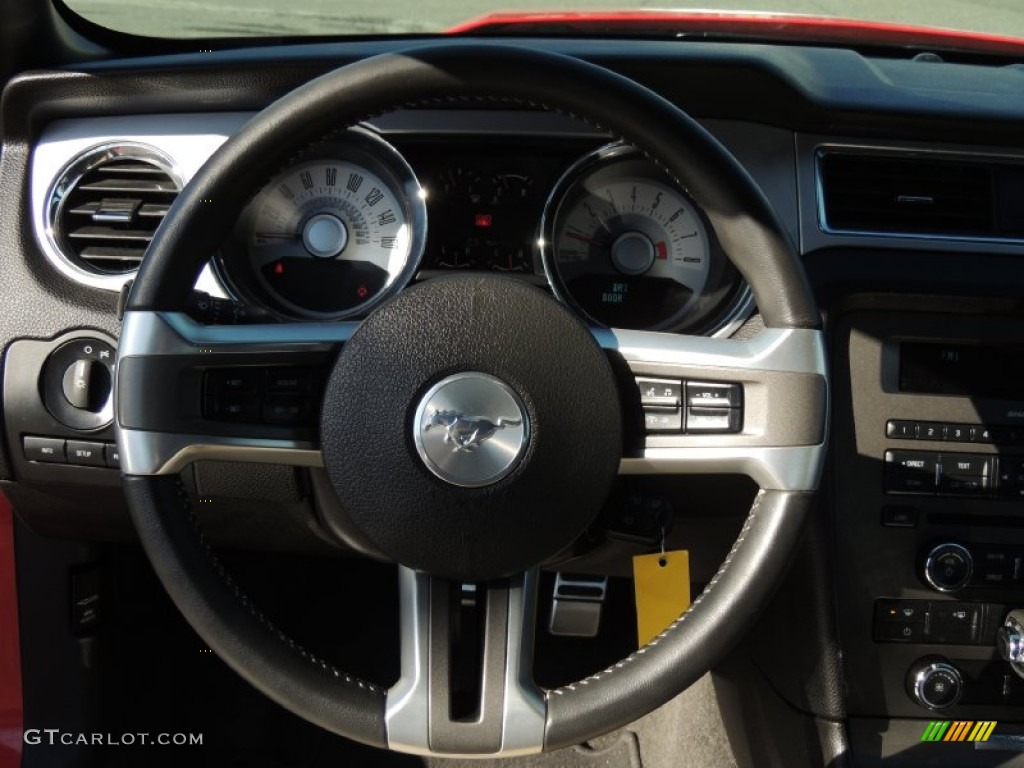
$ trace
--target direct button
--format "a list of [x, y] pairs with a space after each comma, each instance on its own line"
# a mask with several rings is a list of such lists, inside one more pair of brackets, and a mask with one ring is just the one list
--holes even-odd
[[934, 478], [936, 467], [939, 462], [937, 453], [917, 451], [886, 451], [885, 458], [887, 469], [894, 470], [899, 472], [918, 473]]
[[26, 459], [30, 461], [53, 463], [65, 463], [65, 441], [61, 439], [42, 437], [36, 437], [26, 436], [24, 440], [24, 450]]
[[67, 457], [67, 461], [72, 464], [88, 466], [107, 467], [103, 444], [97, 442], [75, 441], [69, 440], [66, 445]]

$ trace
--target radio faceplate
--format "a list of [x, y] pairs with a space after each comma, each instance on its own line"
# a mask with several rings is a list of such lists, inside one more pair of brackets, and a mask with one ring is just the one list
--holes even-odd
[[[976, 375], [957, 367], [957, 360], [970, 362], [979, 356], [957, 356], [957, 351], [985, 349], [982, 381], [993, 372], [992, 350], [1019, 350], [1024, 334], [1024, 318], [866, 310], [847, 313], [837, 324], [832, 445], [835, 488], [837, 595], [840, 637], [847, 679], [851, 681], [847, 700], [850, 716], [922, 718], [929, 712], [907, 695], [906, 675], [916, 662], [937, 650], [963, 668], [996, 669], [1000, 664], [990, 630], [1001, 622], [1005, 610], [1024, 605], [1024, 379], [1020, 379], [1019, 401], [982, 395], [1012, 391], [1005, 381], [973, 391], [911, 391], [907, 389], [955, 390]], [[931, 586], [925, 572], [929, 554], [944, 544], [961, 545], [971, 559], [972, 570], [950, 591]], [[933, 621], [903, 625], [888, 621], [878, 611], [917, 605], [938, 616], [967, 607], [972, 630], [953, 629]], [[1010, 700], [991, 694], [985, 686], [985, 695], [967, 695], [949, 711], [952, 717], [1005, 720]], [[952, 385], [941, 368], [923, 385], [919, 370], [907, 377], [906, 350], [942, 363], [944, 352], [956, 374]]]

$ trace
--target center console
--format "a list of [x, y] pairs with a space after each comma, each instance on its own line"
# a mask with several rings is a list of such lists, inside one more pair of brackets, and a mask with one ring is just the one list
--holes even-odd
[[862, 310], [844, 315], [836, 336], [833, 456], [838, 623], [851, 722], [869, 723], [879, 739], [901, 719], [920, 741], [920, 720], [1024, 721], [1024, 680], [1000, 654], [996, 642], [1011, 610], [1024, 606], [1024, 345], [1024, 318], [980, 315]]

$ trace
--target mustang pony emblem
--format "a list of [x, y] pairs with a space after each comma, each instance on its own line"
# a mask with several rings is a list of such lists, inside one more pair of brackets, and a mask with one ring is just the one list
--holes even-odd
[[435, 427], [441, 427], [445, 429], [444, 443], [452, 445], [452, 452], [472, 452], [501, 429], [517, 426], [522, 423], [522, 419], [509, 419], [499, 418], [496, 422], [484, 417], [466, 416], [455, 410], [436, 410], [423, 427], [424, 433]]

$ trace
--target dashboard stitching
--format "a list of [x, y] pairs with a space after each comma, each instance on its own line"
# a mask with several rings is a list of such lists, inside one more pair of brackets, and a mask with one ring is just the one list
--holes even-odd
[[676, 619], [673, 623], [647, 644], [620, 661], [602, 671], [570, 684], [546, 692], [546, 699], [550, 699], [552, 695], [560, 696], [576, 691], [578, 686], [584, 686], [599, 681], [614, 672], [641, 658], [645, 653], [671, 634], [685, 621], [690, 614], [712, 591], [717, 583], [726, 572], [745, 539], [757, 515], [766, 492], [762, 489], [758, 493], [743, 527], [732, 548], [715, 575], [702, 592], [686, 611]]
[[258, 609], [225, 569], [205, 539], [194, 508], [183, 484], [179, 481], [177, 485], [183, 508], [193, 526], [201, 547], [224, 582], [232, 591], [237, 600], [268, 630], [303, 658], [324, 671], [345, 682], [376, 693], [384, 693], [380, 687], [344, 672], [306, 649], [277, 627], [263, 612]]

